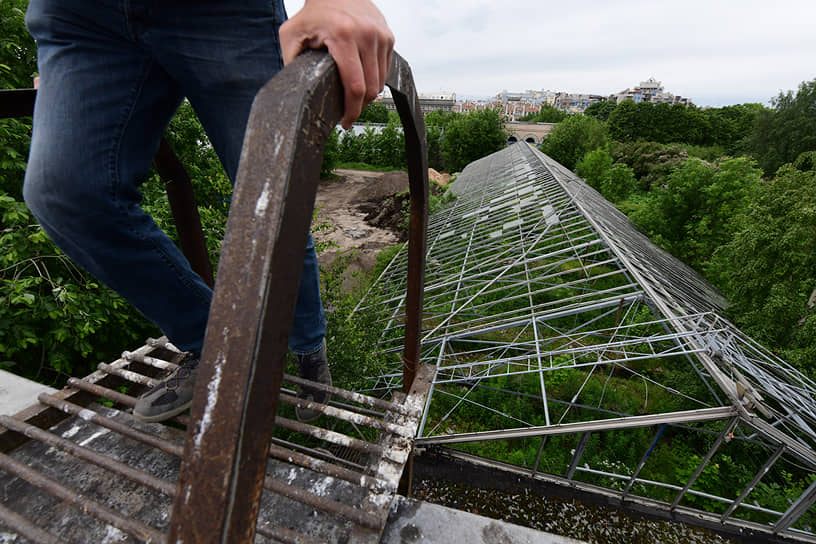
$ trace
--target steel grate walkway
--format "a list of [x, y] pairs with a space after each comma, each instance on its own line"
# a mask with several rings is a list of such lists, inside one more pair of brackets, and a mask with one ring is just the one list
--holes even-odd
[[[111, 542], [112, 535], [127, 535], [137, 541], [164, 542], [181, 457], [189, 415], [178, 416], [167, 425], [139, 423], [128, 413], [138, 397], [119, 390], [141, 391], [175, 368], [176, 349], [164, 339], [148, 341], [145, 345], [109, 364], [101, 363], [98, 371], [82, 379], [72, 378], [67, 388], [55, 394], [40, 394], [39, 403], [20, 414], [32, 422], [58, 410], [71, 417], [45, 430], [18, 417], [0, 416], [6, 441], [10, 430], [31, 440], [13, 452], [0, 454], [1, 484], [5, 491], [0, 516], [6, 532], [12, 527], [31, 542]], [[397, 393], [388, 401], [284, 375], [287, 385], [304, 384], [330, 390], [334, 400], [327, 405], [303, 401], [287, 388], [280, 390], [281, 405], [310, 407], [323, 413], [323, 427], [305, 424], [280, 415], [275, 418], [276, 427], [285, 431], [286, 438], [272, 438], [256, 541], [291, 542], [377, 542], [411, 449], [430, 379], [427, 367], [421, 369], [410, 394]], [[360, 431], [354, 436], [328, 429], [344, 421]], [[351, 461], [330, 453], [338, 448], [354, 454]]]

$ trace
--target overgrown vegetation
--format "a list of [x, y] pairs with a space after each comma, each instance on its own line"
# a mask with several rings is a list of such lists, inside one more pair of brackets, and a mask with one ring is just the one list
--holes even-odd
[[584, 116], [571, 116], [557, 126], [540, 149], [573, 170], [617, 206], [652, 240], [701, 272], [730, 299], [729, 317], [747, 333], [812, 377], [816, 377], [816, 321], [812, 319], [816, 289], [814, 251], [814, 192], [816, 181], [816, 80], [802, 83], [796, 91], [780, 92], [769, 109], [759, 104], [743, 104], [707, 109], [626, 101], [612, 108], [610, 103], [602, 103]]
[[[449, 113], [434, 110], [425, 116], [429, 166], [439, 171], [456, 172], [471, 162], [499, 150], [507, 144], [507, 137], [500, 114], [492, 110], [483, 110], [469, 114]], [[399, 119], [394, 112], [385, 117], [369, 112], [384, 109], [382, 104], [372, 103], [365, 108], [361, 119], [371, 123], [385, 119], [386, 126], [376, 128], [368, 126], [360, 133], [335, 131], [327, 144], [322, 170], [325, 175], [339, 165], [368, 165], [379, 169], [406, 168], [405, 139]]]

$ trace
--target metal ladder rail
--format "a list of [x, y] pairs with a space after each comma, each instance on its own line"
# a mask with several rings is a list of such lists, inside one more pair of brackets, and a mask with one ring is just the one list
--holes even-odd
[[[343, 93], [335, 63], [327, 53], [311, 51], [301, 55], [258, 92], [250, 115], [211, 309], [187, 437], [170, 526], [169, 542], [251, 542], [254, 536], [274, 419], [287, 351], [288, 329], [293, 317], [306, 239], [315, 197], [323, 148], [327, 137], [342, 115]], [[409, 232], [409, 272], [404, 359], [404, 390], [409, 391], [417, 368], [423, 285], [428, 192], [424, 124], [409, 65], [395, 52], [387, 83], [392, 91], [404, 127], [409, 166], [411, 209]]]

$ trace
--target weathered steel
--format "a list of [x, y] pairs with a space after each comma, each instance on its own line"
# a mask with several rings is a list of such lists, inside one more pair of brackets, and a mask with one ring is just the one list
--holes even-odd
[[174, 485], [163, 480], [97, 453], [93, 450], [76, 444], [68, 440], [8, 416], [0, 415], [0, 425], [6, 428], [20, 433], [63, 451], [73, 456], [101, 467], [111, 472], [118, 474], [142, 485], [146, 486], [170, 496], [174, 495], [176, 489]]
[[35, 544], [63, 544], [64, 541], [38, 527], [22, 516], [0, 504], [0, 523], [2, 523], [15, 528], [21, 535]]
[[[170, 528], [169, 542], [250, 542], [254, 537], [268, 449], [285, 362], [289, 325], [293, 318], [303, 256], [315, 195], [323, 147], [329, 133], [342, 115], [342, 90], [335, 63], [325, 52], [305, 52], [258, 92], [248, 123], [203, 351], [201, 368], [192, 408], [192, 415]], [[412, 201], [417, 190], [424, 196], [411, 213], [423, 216], [412, 229], [411, 238], [423, 235], [427, 195], [427, 171], [425, 165], [422, 124], [418, 106], [408, 115], [405, 107], [417, 104], [415, 90], [410, 88], [409, 72], [403, 60], [395, 53], [389, 83], [400, 97], [410, 161]], [[424, 240], [413, 241], [414, 252], [424, 253]], [[412, 300], [421, 307], [421, 282]], [[418, 360], [418, 341], [415, 346], [412, 362]]]
[[323, 384], [309, 381], [293, 375], [284, 374], [284, 381], [299, 385], [305, 385], [317, 389], [330, 392], [333, 397], [339, 397], [351, 401], [359, 403], [372, 408], [391, 411], [414, 417], [421, 415], [418, 413], [408, 413], [408, 407], [398, 403], [390, 402], [385, 400]]
[[0, 92], [0, 118], [6, 118], [27, 117], [33, 115], [36, 93], [36, 89], [2, 89]]
[[378, 492], [393, 491], [393, 487], [388, 482], [357, 471], [321, 460], [312, 457], [295, 451], [272, 444], [269, 449], [269, 454], [274, 457], [297, 465], [305, 468], [359, 485]]
[[390, 89], [404, 129], [409, 178], [410, 204], [407, 283], [405, 305], [405, 332], [403, 354], [403, 392], [409, 392], [418, 368], [420, 356], [426, 251], [427, 247], [428, 202], [429, 198], [426, 135], [424, 120], [410, 67], [401, 57], [395, 53], [389, 75], [386, 83]]
[[183, 453], [183, 447], [169, 442], [150, 434], [139, 431], [132, 427], [72, 403], [61, 400], [47, 393], [43, 393], [38, 396], [38, 401], [44, 404], [61, 410], [66, 413], [113, 431], [123, 436], [133, 439], [180, 458]]
[[[63, 411], [39, 404], [35, 404], [15, 415], [16, 418], [41, 428], [47, 428], [68, 417]], [[57, 393], [56, 397], [84, 406], [93, 402], [95, 393], [91, 390], [71, 387]], [[82, 381], [90, 387], [101, 387], [107, 390], [106, 386], [117, 387], [122, 383], [120, 378], [98, 370]], [[0, 430], [0, 451], [7, 452], [12, 450], [27, 440], [25, 436], [10, 431]], [[135, 351], [141, 352], [150, 350], [149, 346], [144, 346]], [[74, 384], [69, 378], [69, 387]], [[109, 397], [116, 401], [116, 397]], [[125, 362], [120, 360], [120, 364]]]
[[199, 274], [206, 284], [212, 287], [214, 283], [213, 275], [194, 192], [193, 185], [185, 168], [166, 139], [162, 138], [160, 145], [153, 159], [154, 166], [164, 183], [177, 231], [181, 249], [194, 271]]
[[45, 476], [4, 454], [0, 454], [0, 469], [14, 475], [51, 494], [82, 511], [144, 541], [157, 543], [164, 541], [164, 536], [159, 532], [129, 517], [123, 516], [117, 512], [86, 497], [75, 490], [69, 488], [50, 478]]
[[280, 401], [302, 408], [318, 411], [325, 415], [371, 428], [381, 430], [408, 437], [412, 437], [407, 428], [389, 423], [379, 419], [357, 413], [352, 411], [341, 409], [292, 396], [287, 394], [281, 393], [279, 397]]
[[262, 481], [265, 488], [277, 494], [296, 501], [322, 511], [337, 515], [354, 522], [366, 528], [375, 529], [381, 528], [381, 518], [372, 513], [347, 504], [329, 499], [300, 488], [290, 485], [271, 477], [267, 477]]

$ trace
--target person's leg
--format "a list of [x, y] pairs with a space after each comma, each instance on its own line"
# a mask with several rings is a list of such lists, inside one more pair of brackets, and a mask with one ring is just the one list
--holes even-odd
[[38, 44], [40, 83], [35, 111], [33, 136], [24, 189], [25, 200], [39, 222], [61, 249], [89, 272], [123, 296], [152, 321], [182, 350], [200, 351], [212, 292], [192, 270], [180, 251], [141, 209], [138, 185], [146, 179], [154, 153], [166, 125], [181, 100], [181, 90], [141, 44], [138, 35], [145, 10], [121, 11], [122, 3], [112, 0], [90, 3], [77, 0], [31, 0], [26, 21]]
[[[287, 19], [282, 0], [250, 0], [242, 3], [192, 3], [166, 2], [156, 7], [151, 23], [154, 29], [145, 38], [154, 56], [177, 82], [195, 109], [231, 180], [235, 182], [246, 124], [255, 95], [283, 66], [278, 37], [278, 27]], [[316, 353], [323, 344], [326, 324], [320, 294], [317, 260], [313, 243], [309, 235], [295, 315], [290, 334], [290, 348], [297, 355]]]

